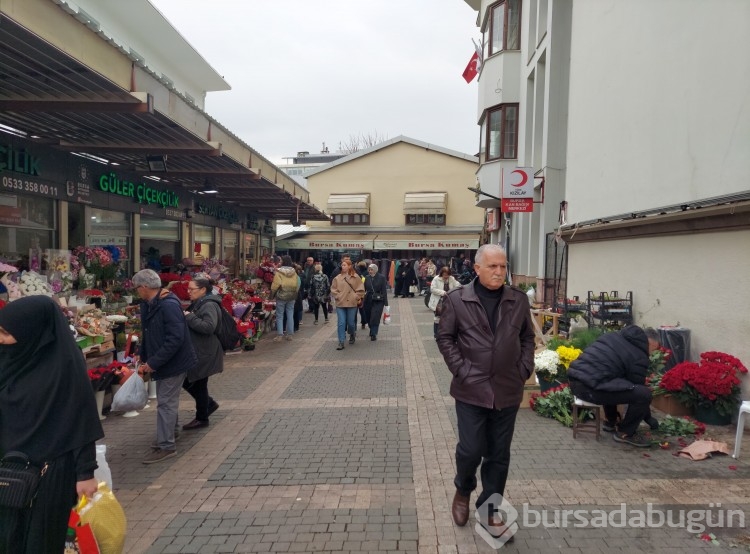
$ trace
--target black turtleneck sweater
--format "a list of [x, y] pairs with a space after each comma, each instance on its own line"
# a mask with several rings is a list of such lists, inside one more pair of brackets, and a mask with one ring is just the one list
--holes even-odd
[[494, 335], [496, 331], [496, 327], [495, 322], [497, 321], [498, 313], [502, 296], [504, 290], [504, 286], [494, 290], [484, 287], [477, 278], [474, 283], [475, 291], [487, 315], [490, 324], [490, 328]]

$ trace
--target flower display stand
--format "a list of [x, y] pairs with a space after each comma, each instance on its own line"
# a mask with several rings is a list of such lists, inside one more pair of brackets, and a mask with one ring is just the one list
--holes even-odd
[[671, 415], [677, 417], [692, 415], [692, 411], [687, 407], [680, 403], [676, 398], [669, 394], [653, 396], [651, 406], [668, 415]]

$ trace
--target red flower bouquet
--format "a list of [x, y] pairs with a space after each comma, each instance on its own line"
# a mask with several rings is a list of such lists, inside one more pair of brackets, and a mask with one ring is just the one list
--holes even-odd
[[701, 353], [699, 362], [683, 362], [675, 366], [664, 374], [659, 385], [663, 389], [673, 394], [682, 403], [687, 407], [694, 408], [701, 406], [713, 406], [720, 415], [727, 416], [735, 411], [739, 402], [741, 386], [740, 376], [747, 373], [747, 369], [737, 358], [724, 353], [712, 351]]

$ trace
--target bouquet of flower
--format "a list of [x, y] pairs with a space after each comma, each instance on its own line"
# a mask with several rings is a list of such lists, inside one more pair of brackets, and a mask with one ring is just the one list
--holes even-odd
[[582, 353], [582, 350], [571, 346], [560, 345], [562, 346], [557, 347], [556, 351], [560, 359], [560, 363], [564, 368], [566, 374], [569, 368], [570, 364]]
[[536, 353], [534, 357], [534, 365], [537, 376], [546, 380], [547, 381], [553, 381], [558, 375], [558, 369], [560, 365], [560, 358], [558, 352], [551, 350], [543, 350], [543, 351]]
[[109, 245], [102, 247], [90, 247], [80, 246], [73, 250], [70, 263], [74, 277], [79, 278], [83, 268], [86, 273], [94, 275], [95, 280], [110, 280], [116, 277], [120, 269], [119, 262], [126, 256], [125, 252], [121, 247]]
[[218, 258], [212, 258], [204, 260], [201, 271], [209, 275], [211, 279], [217, 280], [224, 274], [229, 270]]
[[28, 271], [23, 273], [19, 281], [18, 286], [23, 296], [40, 295], [52, 296], [53, 293], [51, 287], [46, 282], [42, 280], [40, 275], [32, 271]]
[[113, 370], [107, 366], [100, 366], [88, 370], [88, 375], [92, 385], [94, 392], [103, 391], [111, 384], [115, 376]]
[[740, 376], [747, 373], [747, 369], [739, 359], [724, 353], [712, 351], [700, 354], [700, 362], [681, 362], [666, 372], [661, 379], [659, 385], [663, 389], [671, 393], [682, 403], [689, 408], [695, 408], [699, 406], [713, 406], [720, 415], [727, 416], [733, 413], [737, 409], [741, 387]]

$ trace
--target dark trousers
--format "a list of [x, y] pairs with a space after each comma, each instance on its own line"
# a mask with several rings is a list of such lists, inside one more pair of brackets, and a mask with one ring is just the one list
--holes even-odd
[[454, 483], [459, 493], [468, 497], [477, 486], [476, 471], [481, 462], [480, 472], [483, 489], [475, 504], [478, 509], [493, 493], [503, 494], [509, 470], [511, 445], [518, 407], [505, 408], [500, 410], [472, 405], [456, 400], [456, 408], [459, 440], [456, 449], [456, 462], [457, 472]]
[[323, 314], [326, 321], [328, 320], [328, 311], [327, 306], [324, 302], [323, 304], [316, 302], [311, 301], [310, 304], [312, 306], [312, 310], [314, 315], [315, 321], [318, 321], [319, 317], [319, 312], [322, 307]]
[[617, 419], [617, 404], [627, 404], [627, 410], [624, 418], [617, 426], [619, 432], [628, 435], [634, 434], [641, 422], [649, 418], [652, 395], [650, 388], [644, 385], [634, 385], [633, 389], [629, 390], [613, 392], [598, 391], [590, 388], [578, 381], [570, 380], [570, 387], [575, 396], [585, 401], [603, 405], [605, 416], [608, 422], [615, 423]]
[[208, 381], [208, 377], [191, 382], [186, 378], [183, 383], [182, 388], [188, 392], [195, 400], [196, 404], [196, 419], [200, 421], [208, 421], [209, 419], [208, 411], [211, 404], [215, 402], [213, 398], [210, 397], [207, 385]]

